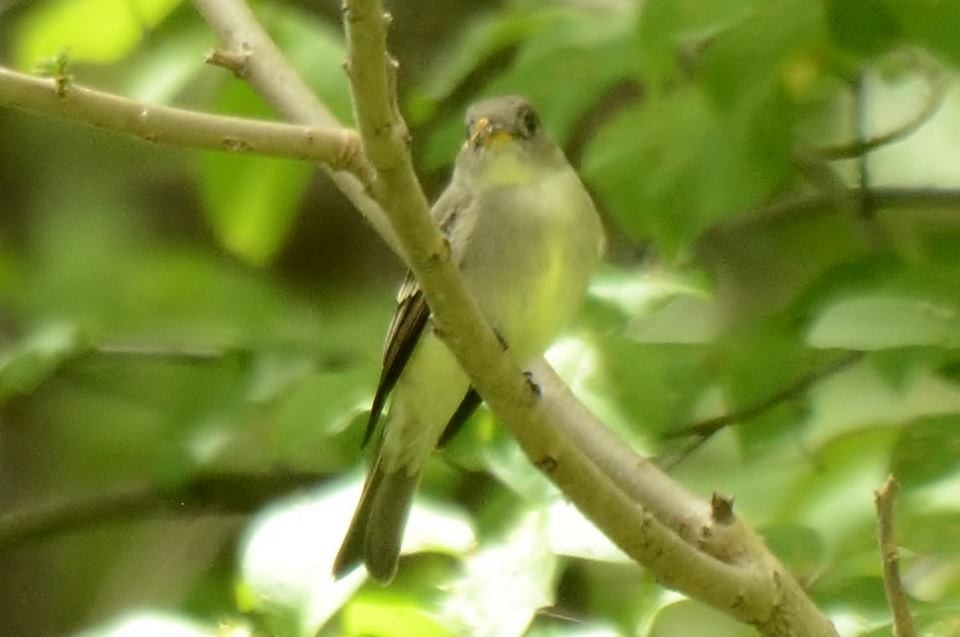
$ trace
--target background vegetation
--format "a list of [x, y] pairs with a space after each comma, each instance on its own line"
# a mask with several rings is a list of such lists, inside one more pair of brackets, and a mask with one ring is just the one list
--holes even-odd
[[[610, 261], [597, 277], [582, 321], [548, 356], [603, 421], [697, 492], [733, 494], [737, 512], [762, 533], [844, 635], [884, 635], [890, 631], [876, 539], [872, 492], [891, 471], [903, 485], [895, 514], [906, 588], [918, 625], [930, 635], [960, 635], [960, 149], [960, 4], [954, 0], [716, 0], [712, 2], [573, 0], [565, 2], [396, 2], [391, 47], [401, 63], [402, 96], [422, 177], [429, 193], [440, 191], [462, 136], [462, 108], [479, 96], [519, 91], [532, 99], [595, 195], [611, 237]], [[485, 412], [432, 465], [409, 529], [410, 555], [390, 589], [365, 584], [359, 572], [336, 584], [326, 575], [362, 479], [361, 421], [371, 396], [400, 266], [323, 176], [303, 162], [174, 149], [3, 108], [0, 112], [0, 621], [3, 635], [359, 635], [534, 634], [753, 635], [710, 609], [666, 591], [623, 557], [556, 495]], [[0, 0], [0, 62], [152, 102], [258, 117], [272, 116], [243, 82], [201, 61], [217, 40], [188, 3], [172, 0]], [[351, 116], [337, 3], [262, 1], [253, 6], [312, 88], [347, 122]]]

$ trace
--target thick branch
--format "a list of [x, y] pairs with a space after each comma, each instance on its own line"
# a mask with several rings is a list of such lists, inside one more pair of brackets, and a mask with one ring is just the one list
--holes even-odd
[[[505, 424], [533, 462], [557, 484], [571, 500], [628, 554], [651, 569], [665, 584], [682, 590], [749, 622], [771, 635], [836, 635], [832, 625], [814, 608], [795, 582], [742, 524], [719, 525], [697, 513], [696, 501], [674, 490], [703, 525], [695, 525], [699, 533], [735, 536], [739, 541], [724, 559], [690, 544], [632, 497], [635, 487], [620, 487], [612, 465], [602, 470], [576, 444], [585, 441], [597, 448], [613, 437], [593, 431], [589, 423], [569, 415], [583, 416], [584, 409], [560, 409], [566, 397], [562, 386], [535, 375], [542, 393], [539, 397], [500, 344], [465, 290], [440, 233], [430, 220], [429, 212], [412, 167], [406, 143], [406, 129], [394, 105], [392, 66], [386, 52], [386, 31], [390, 20], [377, 0], [345, 0], [345, 18], [349, 47], [349, 67], [358, 124], [365, 151], [378, 173], [376, 194], [387, 212], [432, 308], [436, 326], [484, 399]], [[622, 452], [635, 461], [616, 465], [626, 472], [644, 462], [626, 450]], [[644, 469], [654, 476], [657, 470], [645, 463]], [[669, 520], [679, 526], [688, 521]]]
[[59, 90], [56, 80], [36, 77], [0, 67], [0, 104], [35, 113], [69, 119], [104, 129], [134, 135], [150, 142], [175, 146], [267, 155], [316, 161], [369, 178], [369, 169], [359, 152], [359, 141], [355, 132], [338, 126], [312, 127], [207, 114], [188, 110], [148, 104], [72, 84]]
[[[298, 76], [270, 38], [243, 0], [193, 0], [193, 4], [220, 37], [223, 46], [222, 53], [233, 52], [243, 56], [245, 63], [243, 76], [279, 115], [288, 121], [304, 125], [329, 127], [341, 125]], [[334, 170], [321, 165], [338, 187], [351, 201], [393, 251], [402, 259], [406, 258], [397, 240], [396, 235], [379, 204], [372, 198], [366, 180], [360, 180], [348, 172]]]
[[884, 583], [888, 602], [893, 614], [894, 633], [895, 637], [916, 637], [916, 632], [900, 577], [898, 549], [893, 527], [893, 504], [898, 486], [897, 482], [891, 474], [880, 489], [875, 492], [875, 502], [877, 513], [879, 547], [881, 553]]
[[299, 488], [311, 488], [329, 479], [329, 475], [314, 473], [237, 474], [202, 475], [182, 484], [169, 487], [146, 486], [120, 489], [83, 499], [69, 501], [13, 512], [0, 517], [0, 553], [27, 542], [41, 540], [61, 534], [79, 531], [108, 523], [138, 518], [147, 515], [162, 515], [179, 516], [251, 514], [259, 510], [266, 504]]

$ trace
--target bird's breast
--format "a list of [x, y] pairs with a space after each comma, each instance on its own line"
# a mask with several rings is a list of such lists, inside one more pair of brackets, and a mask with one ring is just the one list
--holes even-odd
[[551, 171], [544, 177], [521, 184], [489, 189], [475, 194], [475, 223], [468, 234], [460, 263], [466, 281], [488, 318], [520, 360], [539, 355], [569, 323], [582, 304], [590, 275], [600, 256], [602, 233], [592, 202], [572, 169]]

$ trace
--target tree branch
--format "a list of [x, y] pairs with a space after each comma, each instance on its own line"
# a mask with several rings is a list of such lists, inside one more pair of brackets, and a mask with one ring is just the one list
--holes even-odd
[[[281, 53], [243, 0], [193, 0], [193, 4], [222, 40], [221, 55], [240, 55], [245, 61], [243, 77], [284, 120], [304, 125], [331, 127], [342, 126], [299, 77]], [[351, 174], [321, 165], [336, 185], [351, 201], [398, 257], [405, 261], [405, 255], [382, 208], [372, 197], [366, 180], [361, 181]]]
[[898, 550], [893, 528], [893, 504], [898, 486], [897, 482], [891, 474], [881, 488], [874, 492], [877, 517], [879, 546], [882, 560], [884, 582], [887, 599], [893, 615], [894, 637], [916, 637], [916, 632], [900, 576]]
[[80, 86], [72, 82], [61, 90], [54, 79], [36, 77], [0, 67], [0, 104], [34, 113], [68, 119], [100, 128], [133, 135], [149, 142], [182, 147], [207, 149], [319, 161], [335, 169], [348, 171], [365, 180], [370, 180], [370, 169], [359, 150], [359, 140], [355, 132], [341, 127], [311, 127], [209, 114], [158, 105], [152, 105]]
[[151, 515], [191, 516], [202, 515], [249, 515], [259, 510], [266, 504], [299, 488], [311, 488], [331, 478], [327, 475], [318, 473], [232, 473], [198, 476], [185, 483], [170, 487], [148, 486], [124, 488], [83, 499], [66, 501], [0, 515], [0, 553], [23, 544], [106, 524]]
[[[494, 335], [461, 282], [446, 245], [432, 221], [408, 154], [406, 128], [396, 108], [393, 77], [396, 67], [386, 54], [386, 35], [389, 19], [378, 0], [346, 0], [344, 14], [349, 50], [349, 70], [358, 125], [366, 154], [379, 175], [374, 192], [387, 212], [432, 309], [437, 329], [490, 407], [518, 441], [532, 462], [553, 480], [570, 499], [630, 556], [651, 569], [664, 584], [684, 591], [754, 625], [768, 635], [836, 635], [832, 626], [816, 609], [796, 583], [763, 547], [761, 541], [729, 513], [721, 521], [710, 518], [710, 510], [676, 486], [672, 491], [688, 504], [688, 511], [700, 513], [692, 519], [663, 521], [632, 496], [645, 491], [642, 479], [619, 486], [617, 477], [642, 465], [645, 475], [657, 475], [658, 471], [617, 441], [613, 448], [589, 458], [577, 443], [588, 442], [593, 450], [615, 439], [600, 429], [552, 374], [534, 375], [542, 393], [538, 396]], [[686, 542], [689, 532], [675, 532], [668, 524], [696, 531], [701, 545]], [[622, 454], [633, 461], [599, 466], [598, 462]]]

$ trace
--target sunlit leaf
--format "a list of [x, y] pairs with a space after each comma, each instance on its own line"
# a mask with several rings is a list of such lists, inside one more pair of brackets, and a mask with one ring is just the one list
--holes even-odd
[[57, 370], [84, 346], [84, 341], [75, 325], [64, 323], [58, 323], [42, 327], [9, 351], [0, 353], [0, 404], [15, 394], [22, 394], [30, 392]]
[[456, 633], [448, 629], [432, 614], [410, 603], [410, 600], [395, 595], [381, 594], [379, 595], [367, 595], [350, 603], [345, 609], [342, 622], [344, 635], [358, 637], [400, 635], [414, 635], [426, 637], [453, 637]]
[[123, 617], [108, 623], [103, 627], [77, 633], [75, 637], [248, 637], [252, 634], [249, 629], [242, 625], [230, 627], [223, 623], [216, 625], [207, 625], [191, 619], [170, 613], [150, 612], [142, 612]]
[[557, 559], [545, 541], [546, 521], [542, 511], [534, 510], [522, 516], [501, 542], [490, 542], [466, 559], [464, 575], [452, 582], [450, 593], [444, 604], [443, 614], [459, 627], [459, 632], [484, 637], [510, 637], [522, 635], [538, 609], [551, 603], [553, 599], [553, 588], [558, 566]]
[[[306, 188], [314, 168], [307, 162], [216, 152], [206, 152], [201, 154], [200, 167], [201, 194], [207, 219], [220, 240], [229, 251], [252, 264], [263, 265], [275, 255], [293, 226]], [[267, 113], [266, 109], [249, 88], [238, 82], [231, 84], [220, 100], [220, 108], [229, 112]]]
[[649, 637], [679, 637], [683, 635], [711, 635], [711, 637], [755, 637], [760, 634], [752, 629], [722, 613], [703, 604], [690, 600], [684, 600], [664, 607], [657, 614], [648, 633]]
[[586, 148], [583, 167], [584, 178], [599, 191], [622, 228], [638, 238], [653, 239], [668, 255], [683, 254], [691, 243], [704, 229], [730, 215], [748, 210], [785, 178], [789, 163], [789, 110], [779, 93], [768, 93], [762, 105], [723, 117], [696, 88], [672, 94], [637, 107], [627, 109], [602, 128]]
[[15, 58], [19, 67], [28, 69], [45, 57], [65, 50], [74, 61], [108, 63], [123, 57], [154, 27], [158, 24], [179, 4], [181, 0], [49, 0], [36, 3], [24, 14], [17, 31]]
[[[245, 541], [240, 565], [242, 586], [239, 590], [245, 609], [272, 616], [274, 625], [287, 627], [304, 636], [312, 635], [338, 611], [364, 581], [366, 572], [361, 567], [336, 581], [332, 574], [332, 565], [360, 494], [361, 482], [355, 478], [320, 490], [314, 496], [297, 498], [278, 504], [254, 522]], [[447, 507], [432, 506], [418, 500], [414, 505], [407, 525], [403, 548], [404, 553], [431, 550], [460, 553], [472, 546], [475, 540], [470, 525], [463, 516]]]
[[930, 345], [956, 348], [960, 343], [960, 317], [956, 308], [920, 299], [885, 296], [858, 296], [838, 301], [825, 309], [811, 327], [806, 340], [811, 346], [821, 348], [841, 348], [867, 350]]

